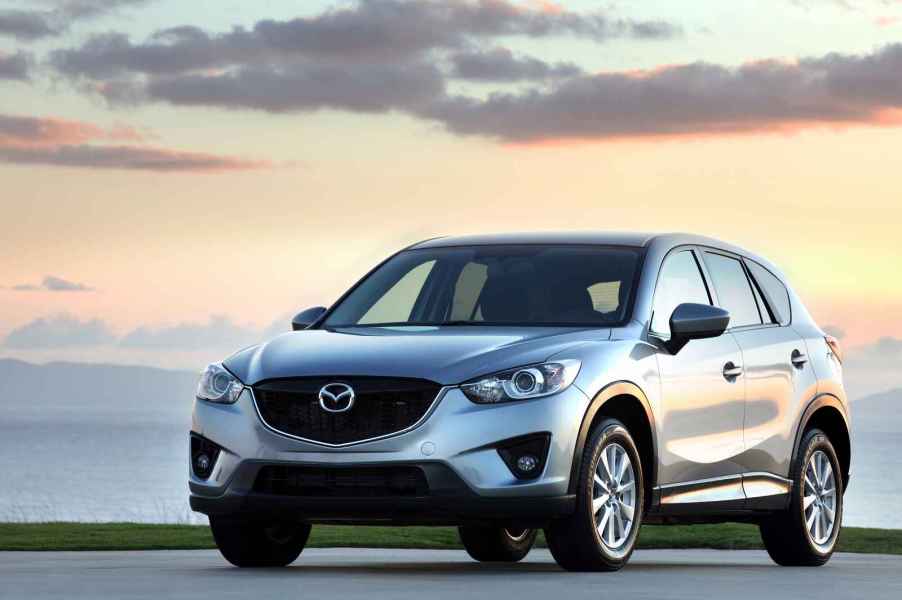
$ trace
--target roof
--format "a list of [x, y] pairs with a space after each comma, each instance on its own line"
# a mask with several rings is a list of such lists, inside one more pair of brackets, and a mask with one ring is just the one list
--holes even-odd
[[740, 247], [717, 239], [700, 235], [684, 233], [653, 233], [647, 232], [559, 231], [557, 232], [531, 232], [488, 234], [440, 237], [426, 240], [411, 246], [407, 249], [417, 249], [480, 245], [511, 244], [584, 244], [641, 247], [651, 248], [661, 252], [661, 258], [671, 248], [683, 245], [693, 245], [717, 248], [745, 256], [763, 264], [783, 278], [782, 272], [769, 261], [763, 257]]
[[431, 239], [415, 244], [411, 248], [429, 248], [461, 246], [504, 244], [575, 244], [618, 245], [640, 247], [644, 246], [655, 237], [655, 234], [630, 232], [599, 232], [581, 231], [579, 232], [535, 232], [513, 233], [487, 234], [442, 237]]

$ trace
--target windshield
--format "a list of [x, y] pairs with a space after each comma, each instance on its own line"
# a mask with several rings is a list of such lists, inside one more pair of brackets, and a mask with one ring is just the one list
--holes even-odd
[[631, 247], [608, 247], [581, 245], [488, 245], [482, 246], [418, 249], [401, 252], [379, 267], [345, 297], [324, 322], [324, 327], [443, 325], [609, 325], [625, 320], [637, 269], [639, 250]]

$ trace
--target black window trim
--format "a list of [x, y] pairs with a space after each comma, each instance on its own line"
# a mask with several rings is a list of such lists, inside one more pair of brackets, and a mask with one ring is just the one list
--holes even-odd
[[[786, 327], [791, 325], [793, 321], [792, 299], [787, 285], [782, 278], [777, 275], [770, 269], [756, 260], [743, 256], [742, 259], [748, 276], [753, 282], [766, 305], [769, 312], [774, 320], [772, 324], [781, 327]], [[786, 294], [789, 313], [786, 323], [782, 323], [776, 318], [776, 314], [771, 306], [775, 301], [770, 297], [765, 288], [755, 277], [747, 263], [751, 263], [759, 267], [768, 273], [776, 279], [782, 287]]]

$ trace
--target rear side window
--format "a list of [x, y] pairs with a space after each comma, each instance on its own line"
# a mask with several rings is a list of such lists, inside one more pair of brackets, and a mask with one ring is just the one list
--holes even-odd
[[710, 298], [696, 259], [691, 250], [684, 250], [672, 254], [667, 257], [661, 269], [656, 288], [651, 328], [652, 332], [670, 335], [669, 321], [673, 311], [679, 304], [686, 303], [711, 304]]
[[776, 322], [784, 326], [791, 322], [791, 313], [789, 293], [784, 284], [774, 275], [764, 267], [752, 261], [746, 261], [751, 274], [761, 290]]
[[705, 252], [705, 260], [721, 307], [730, 312], [730, 327], [738, 327], [750, 325], [760, 325], [762, 321], [750, 282], [740, 261], [736, 259], [715, 253]]

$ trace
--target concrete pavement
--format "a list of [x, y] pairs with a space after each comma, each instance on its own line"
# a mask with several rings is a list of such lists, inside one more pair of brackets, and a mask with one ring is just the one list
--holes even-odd
[[511, 565], [489, 565], [473, 562], [463, 551], [347, 549], [307, 549], [290, 568], [241, 570], [231, 567], [214, 551], [78, 552], [0, 552], [0, 598], [31, 600], [58, 599], [75, 600], [88, 599], [251, 598], [365, 600], [401, 599], [436, 600], [447, 598], [495, 598], [506, 600], [601, 598], [725, 598], [730, 600], [796, 598], [902, 598], [902, 556], [837, 554], [825, 568], [779, 568], [762, 551], [662, 550], [637, 551], [627, 568], [616, 574], [567, 573], [557, 568], [547, 550], [533, 550], [524, 562]]

